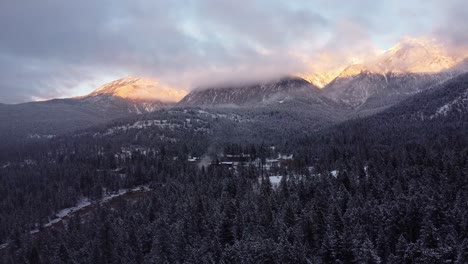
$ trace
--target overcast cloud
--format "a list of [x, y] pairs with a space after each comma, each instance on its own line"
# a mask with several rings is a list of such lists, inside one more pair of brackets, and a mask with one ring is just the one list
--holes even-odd
[[204, 0], [136, 0], [132, 1], [114, 0], [87, 0], [73, 1], [51, 0], [3, 0], [0, 4], [0, 103], [15, 103], [48, 98], [82, 95], [90, 92], [105, 82], [128, 75], [140, 75], [158, 78], [171, 85], [187, 89], [220, 82], [242, 79], [256, 79], [335, 66], [354, 57], [364, 57], [381, 49], [386, 49], [405, 36], [436, 36], [456, 47], [468, 44], [468, 25], [465, 18], [468, 14], [468, 2], [463, 0], [433, 1], [410, 0], [388, 1], [355, 0], [347, 1], [334, 0], [296, 1], [263, 0], [253, 1]]

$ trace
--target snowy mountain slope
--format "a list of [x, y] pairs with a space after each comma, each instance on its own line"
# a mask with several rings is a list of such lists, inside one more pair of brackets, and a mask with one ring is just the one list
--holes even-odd
[[403, 122], [410, 124], [414, 122], [420, 122], [427, 123], [457, 121], [464, 120], [466, 123], [468, 116], [468, 73], [464, 73], [444, 83], [435, 86], [431, 89], [423, 91], [409, 98], [385, 111], [369, 119], [375, 119], [384, 120], [397, 126]]
[[452, 69], [454, 67], [461, 61], [459, 57], [451, 56], [448, 51], [443, 45], [432, 39], [423, 39], [405, 38], [396, 45], [376, 58], [375, 60], [368, 63], [368, 67], [374, 72], [387, 73], [387, 72], [400, 73], [436, 73]]
[[113, 115], [109, 115], [92, 108], [87, 108], [77, 104], [75, 100], [53, 100], [42, 102], [34, 102], [15, 105], [7, 105], [0, 108], [0, 136], [6, 140], [0, 143], [7, 143], [17, 141], [24, 141], [30, 135], [36, 134], [41, 135], [55, 135], [98, 124], [105, 122], [113, 118]]
[[[412, 38], [406, 37], [391, 48], [376, 55], [361, 59], [352, 59], [359, 62], [337, 64], [334, 68], [330, 68], [330, 65], [323, 65], [317, 68], [324, 68], [328, 70], [319, 70], [315, 72], [308, 72], [296, 74], [320, 88], [323, 88], [332, 82], [336, 77], [347, 77], [360, 74], [362, 70], [380, 74], [393, 73], [419, 73], [423, 74], [430, 73], [437, 73], [458, 68], [468, 69], [466, 61], [468, 57], [468, 51], [460, 50], [454, 51], [437, 40], [428, 38]], [[458, 66], [465, 60], [465, 67]]]
[[[31, 135], [56, 135], [108, 122], [113, 119], [154, 112], [161, 109], [175, 106], [181, 108], [200, 107], [221, 109], [238, 108], [245, 112], [266, 114], [260, 119], [264, 126], [268, 125], [267, 117], [277, 113], [280, 117], [301, 120], [293, 125], [301, 126], [301, 122], [310, 122], [317, 126], [339, 122], [347, 118], [371, 115], [384, 110], [412, 96], [439, 85], [468, 70], [468, 60], [462, 56], [454, 58], [439, 44], [431, 40], [423, 40], [405, 39], [394, 47], [373, 59], [360, 64], [351, 65], [343, 70], [308, 76], [308, 80], [326, 86], [321, 90], [303, 78], [289, 77], [264, 82], [197, 89], [188, 94], [184, 91], [169, 87], [156, 80], [133, 77], [120, 79], [103, 86], [86, 96], [75, 98], [54, 100], [14, 105], [0, 105], [0, 135], [23, 139]], [[457, 109], [463, 98], [451, 104]]]
[[468, 113], [468, 89], [466, 89], [463, 93], [457, 96], [456, 98], [441, 106], [430, 116], [430, 119], [442, 117], [452, 114], [464, 114]]
[[[244, 130], [238, 133], [251, 133], [256, 130], [270, 131], [269, 133], [276, 134], [278, 131], [272, 131], [276, 123], [283, 123], [292, 130], [297, 130], [305, 132], [327, 125], [342, 121], [344, 119], [345, 109], [339, 104], [327, 98], [320, 95], [320, 90], [302, 78], [294, 77], [288, 77], [262, 83], [224, 87], [199, 89], [191, 92], [178, 103], [177, 107], [201, 107], [207, 109], [215, 109], [232, 113], [243, 113], [244, 116], [251, 116], [254, 125], [250, 131]], [[224, 132], [230, 134], [232, 130]]]
[[272, 104], [277, 104], [300, 97], [314, 95], [318, 95], [319, 89], [315, 87], [305, 80], [298, 77], [288, 77], [277, 80], [269, 81], [261, 83], [248, 84], [244, 85], [234, 85], [223, 87], [213, 87], [197, 89], [191, 92], [178, 103], [178, 106], [192, 106], [215, 107], [229, 106], [242, 107], [257, 107]]
[[414, 94], [444, 82], [467, 70], [463, 58], [451, 56], [445, 48], [433, 40], [421, 39], [411, 39], [407, 38], [392, 48], [373, 59], [362, 64], [351, 65], [344, 70], [323, 89], [323, 94], [327, 97], [354, 109], [360, 115], [368, 115], [386, 108]]
[[152, 112], [158, 109], [172, 105], [176, 103], [186, 95], [186, 92], [182, 90], [173, 88], [162, 84], [158, 80], [134, 77], [126, 77], [104, 85], [95, 91], [84, 97], [74, 98], [84, 104], [91, 104], [99, 105], [104, 112], [115, 111], [122, 111], [137, 114]]
[[86, 96], [66, 99], [55, 99], [47, 101], [26, 103], [14, 105], [0, 105], [0, 135], [23, 140], [30, 135], [56, 135], [104, 123], [114, 119], [133, 115], [153, 112], [162, 108], [174, 105], [185, 93], [184, 91], [170, 88], [161, 84], [157, 81], [140, 78], [130, 77], [117, 80], [101, 87], [94, 92]]
[[460, 76], [449, 81], [432, 91], [428, 91], [428, 93], [414, 98], [410, 98], [407, 103], [412, 102], [416, 105], [420, 105], [420, 106], [417, 112], [413, 117], [419, 118], [424, 121], [438, 119], [462, 119], [466, 120], [468, 116], [468, 73], [460, 75]]
[[360, 74], [343, 77], [338, 77], [323, 90], [323, 94], [334, 101], [342, 103], [353, 108], [357, 111], [370, 110], [366, 108], [369, 102], [379, 103], [383, 106], [392, 103], [386, 101], [388, 100], [399, 98], [403, 99], [448, 80], [457, 75], [457, 72], [428, 73], [424, 74], [414, 73], [387, 73], [383, 74], [366, 71], [362, 71]]
[[337, 77], [343, 71], [340, 69], [336, 70], [332, 70], [327, 72], [317, 73], [307, 73], [299, 74], [296, 76], [298, 76], [304, 79], [321, 89], [323, 88]]
[[186, 92], [182, 90], [173, 88], [163, 84], [157, 80], [137, 77], [126, 77], [109, 83], [102, 86], [84, 98], [96, 97], [101, 95], [105, 95], [122, 98], [130, 100], [143, 101], [157, 101], [169, 103], [173, 103], [177, 102], [185, 96]]
[[341, 115], [337, 115], [329, 109], [317, 108], [304, 101], [291, 102], [291, 104], [287, 103], [276, 105], [267, 105], [263, 107], [243, 107], [233, 108], [211, 107], [207, 108], [189, 107], [176, 107], [169, 109], [165, 109], [144, 115], [136, 115], [112, 121], [77, 133], [76, 137], [99, 139], [103, 138], [107, 140], [121, 144], [143, 145], [148, 144], [159, 146], [164, 145], [172, 151], [177, 151], [177, 148], [185, 145], [194, 150], [198, 149], [200, 154], [204, 153], [209, 146], [220, 146], [227, 143], [252, 144], [261, 142], [273, 145], [286, 145], [292, 138], [301, 138], [321, 128], [335, 124], [343, 120]]

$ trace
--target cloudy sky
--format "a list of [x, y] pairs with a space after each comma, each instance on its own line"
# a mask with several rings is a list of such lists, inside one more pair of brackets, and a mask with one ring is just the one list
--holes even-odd
[[261, 78], [282, 74], [332, 68], [346, 61], [362, 58], [380, 50], [387, 49], [404, 37], [435, 37], [453, 46], [468, 45], [468, 0], [399, 0], [387, 1], [365, 0], [299, 0], [295, 1], [263, 0], [98, 0], [65, 1], [61, 0], [2, 0], [0, 4], [0, 103], [14, 103], [58, 97], [67, 97], [87, 94], [106, 82], [129, 75], [138, 75], [157, 78], [170, 85], [185, 89], [226, 80]]

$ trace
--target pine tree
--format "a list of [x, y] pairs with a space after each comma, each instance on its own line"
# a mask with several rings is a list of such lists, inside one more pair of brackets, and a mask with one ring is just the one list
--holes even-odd
[[370, 240], [367, 238], [358, 246], [357, 250], [355, 250], [354, 254], [355, 258], [354, 259], [355, 263], [378, 264], [382, 262], [380, 257], [378, 256], [377, 251]]
[[458, 248], [458, 252], [456, 260], [456, 264], [468, 263], [468, 239], [466, 238], [465, 238]]
[[38, 248], [35, 246], [33, 246], [29, 253], [27, 258], [29, 263], [30, 264], [40, 264], [41, 262], [40, 260]]

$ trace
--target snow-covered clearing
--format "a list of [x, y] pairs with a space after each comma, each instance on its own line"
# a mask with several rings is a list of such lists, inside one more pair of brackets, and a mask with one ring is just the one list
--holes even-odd
[[[67, 208], [61, 210], [56, 214], [54, 219], [43, 225], [44, 228], [48, 228], [62, 221], [66, 218], [71, 216], [78, 212], [79, 212], [91, 206], [98, 204], [103, 204], [108, 202], [116, 198], [131, 192], [146, 192], [151, 190], [146, 184], [142, 186], [138, 186], [134, 188], [130, 189], [122, 189], [115, 193], [105, 195], [103, 198], [97, 201], [92, 201], [88, 198], [81, 198], [75, 206]], [[10, 245], [11, 241], [6, 243], [0, 244], [0, 250], [6, 249]], [[30, 234], [35, 234], [39, 232], [39, 229], [35, 229], [31, 231], [30, 230]]]
[[84, 208], [89, 206], [92, 204], [90, 200], [87, 198], [83, 198], [73, 207], [63, 209], [56, 214], [56, 216], [57, 218], [50, 221], [44, 225], [44, 227], [48, 227], [59, 222], [63, 220], [63, 218], [71, 215], [75, 212], [76, 212], [83, 209]]
[[[278, 176], [268, 176], [268, 178], [272, 186], [273, 187], [275, 188], [279, 186], [280, 183], [282, 178], [284, 177], [282, 176], [276, 175]], [[261, 183], [262, 182], [262, 178], [259, 178], [259, 183]]]
[[[92, 201], [88, 198], [82, 198], [75, 206], [63, 209], [58, 212], [55, 216], [56, 217], [47, 223], [42, 227], [49, 227], [62, 221], [66, 218], [71, 216], [77, 212], [78, 212], [93, 205], [99, 204], [103, 204], [112, 200], [116, 198], [124, 195], [131, 192], [146, 192], [150, 190], [149, 186], [140, 186], [130, 189], [122, 189], [115, 193], [108, 194], [104, 195], [104, 197], [97, 201]], [[29, 232], [32, 234], [39, 232], [40, 230], [36, 229]]]
[[271, 183], [273, 184], [271, 185], [279, 185], [283, 176], [270, 176], [269, 178]]
[[52, 139], [56, 137], [56, 135], [47, 135], [33, 134], [29, 134], [28, 137], [30, 139]]

